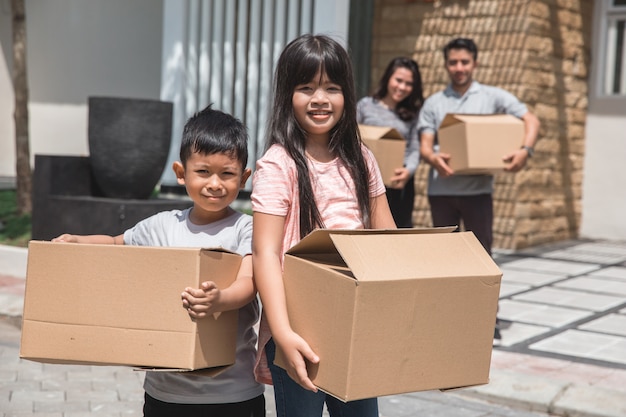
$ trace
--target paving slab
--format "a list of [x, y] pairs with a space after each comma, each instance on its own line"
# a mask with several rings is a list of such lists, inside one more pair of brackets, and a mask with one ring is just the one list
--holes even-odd
[[622, 417], [626, 416], [626, 398], [623, 393], [594, 387], [571, 385], [553, 402], [551, 411], [557, 414], [566, 416], [593, 417]]

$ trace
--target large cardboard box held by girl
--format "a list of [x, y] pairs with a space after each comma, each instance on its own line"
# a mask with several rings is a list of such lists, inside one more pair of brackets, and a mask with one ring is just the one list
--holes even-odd
[[172, 248], [57, 243], [32, 241], [29, 245], [20, 358], [49, 363], [72, 363], [106, 365], [123, 365], [188, 371], [230, 365], [235, 361], [236, 340], [238, 316], [237, 310], [193, 321], [182, 306], [181, 293], [188, 286], [197, 288], [202, 281], [212, 280], [221, 288], [227, 287], [236, 277], [242, 259], [239, 255], [217, 249]]
[[[322, 230], [314, 231], [289, 250], [285, 257], [284, 280], [290, 323], [320, 357], [319, 364], [308, 368], [313, 383], [323, 391], [345, 401], [425, 390], [456, 388], [488, 383], [495, 322], [502, 273], [471, 232], [450, 233], [450, 228], [435, 229], [402, 229], [391, 231], [358, 231]], [[276, 363], [281, 366], [282, 355], [278, 354]]]

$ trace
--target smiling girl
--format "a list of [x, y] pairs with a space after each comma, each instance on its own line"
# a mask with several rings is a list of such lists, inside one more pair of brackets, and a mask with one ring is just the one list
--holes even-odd
[[[267, 150], [257, 164], [253, 182], [252, 202], [253, 212], [253, 261], [255, 280], [263, 306], [256, 374], [260, 382], [273, 383], [278, 417], [321, 416], [325, 402], [331, 416], [378, 417], [377, 398], [344, 403], [317, 390], [307, 374], [305, 362], [319, 363], [319, 358], [304, 339], [290, 328], [282, 279], [283, 253], [316, 228], [340, 229], [396, 228], [385, 195], [385, 189], [374, 157], [360, 140], [356, 119], [356, 100], [350, 59], [345, 49], [330, 37], [303, 35], [286, 46], [278, 60], [275, 74], [273, 104], [267, 135]], [[285, 356], [288, 370], [273, 365], [276, 346], [280, 347]]]

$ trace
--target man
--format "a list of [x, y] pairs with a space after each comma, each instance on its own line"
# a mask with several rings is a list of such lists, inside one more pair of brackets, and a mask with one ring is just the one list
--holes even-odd
[[[478, 53], [477, 46], [471, 39], [457, 38], [448, 43], [443, 49], [444, 63], [450, 79], [450, 83], [445, 90], [434, 94], [425, 101], [420, 113], [417, 127], [420, 137], [420, 157], [431, 166], [428, 188], [428, 197], [434, 227], [460, 225], [462, 220], [465, 229], [473, 232], [490, 255], [493, 238], [493, 175], [455, 175], [448, 163], [454, 155], [439, 152], [436, 138], [437, 130], [447, 113], [491, 114], [504, 113], [516, 116], [524, 122], [525, 134], [521, 148], [504, 157], [506, 172], [516, 172], [523, 168], [533, 152], [539, 128], [539, 120], [512, 94], [500, 88], [480, 84], [473, 79], [473, 73], [478, 65], [477, 57]], [[499, 338], [498, 328], [494, 337]]]

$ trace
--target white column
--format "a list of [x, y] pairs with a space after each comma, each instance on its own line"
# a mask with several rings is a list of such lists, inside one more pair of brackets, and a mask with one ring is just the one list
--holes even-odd
[[161, 100], [173, 102], [172, 139], [168, 161], [162, 179], [162, 185], [176, 185], [176, 177], [170, 168], [174, 161], [178, 160], [182, 131], [187, 117], [186, 112], [186, 101], [185, 92], [187, 87], [186, 78], [186, 55], [185, 51], [186, 45], [189, 4], [187, 0], [164, 0], [163, 27], [162, 50]]

